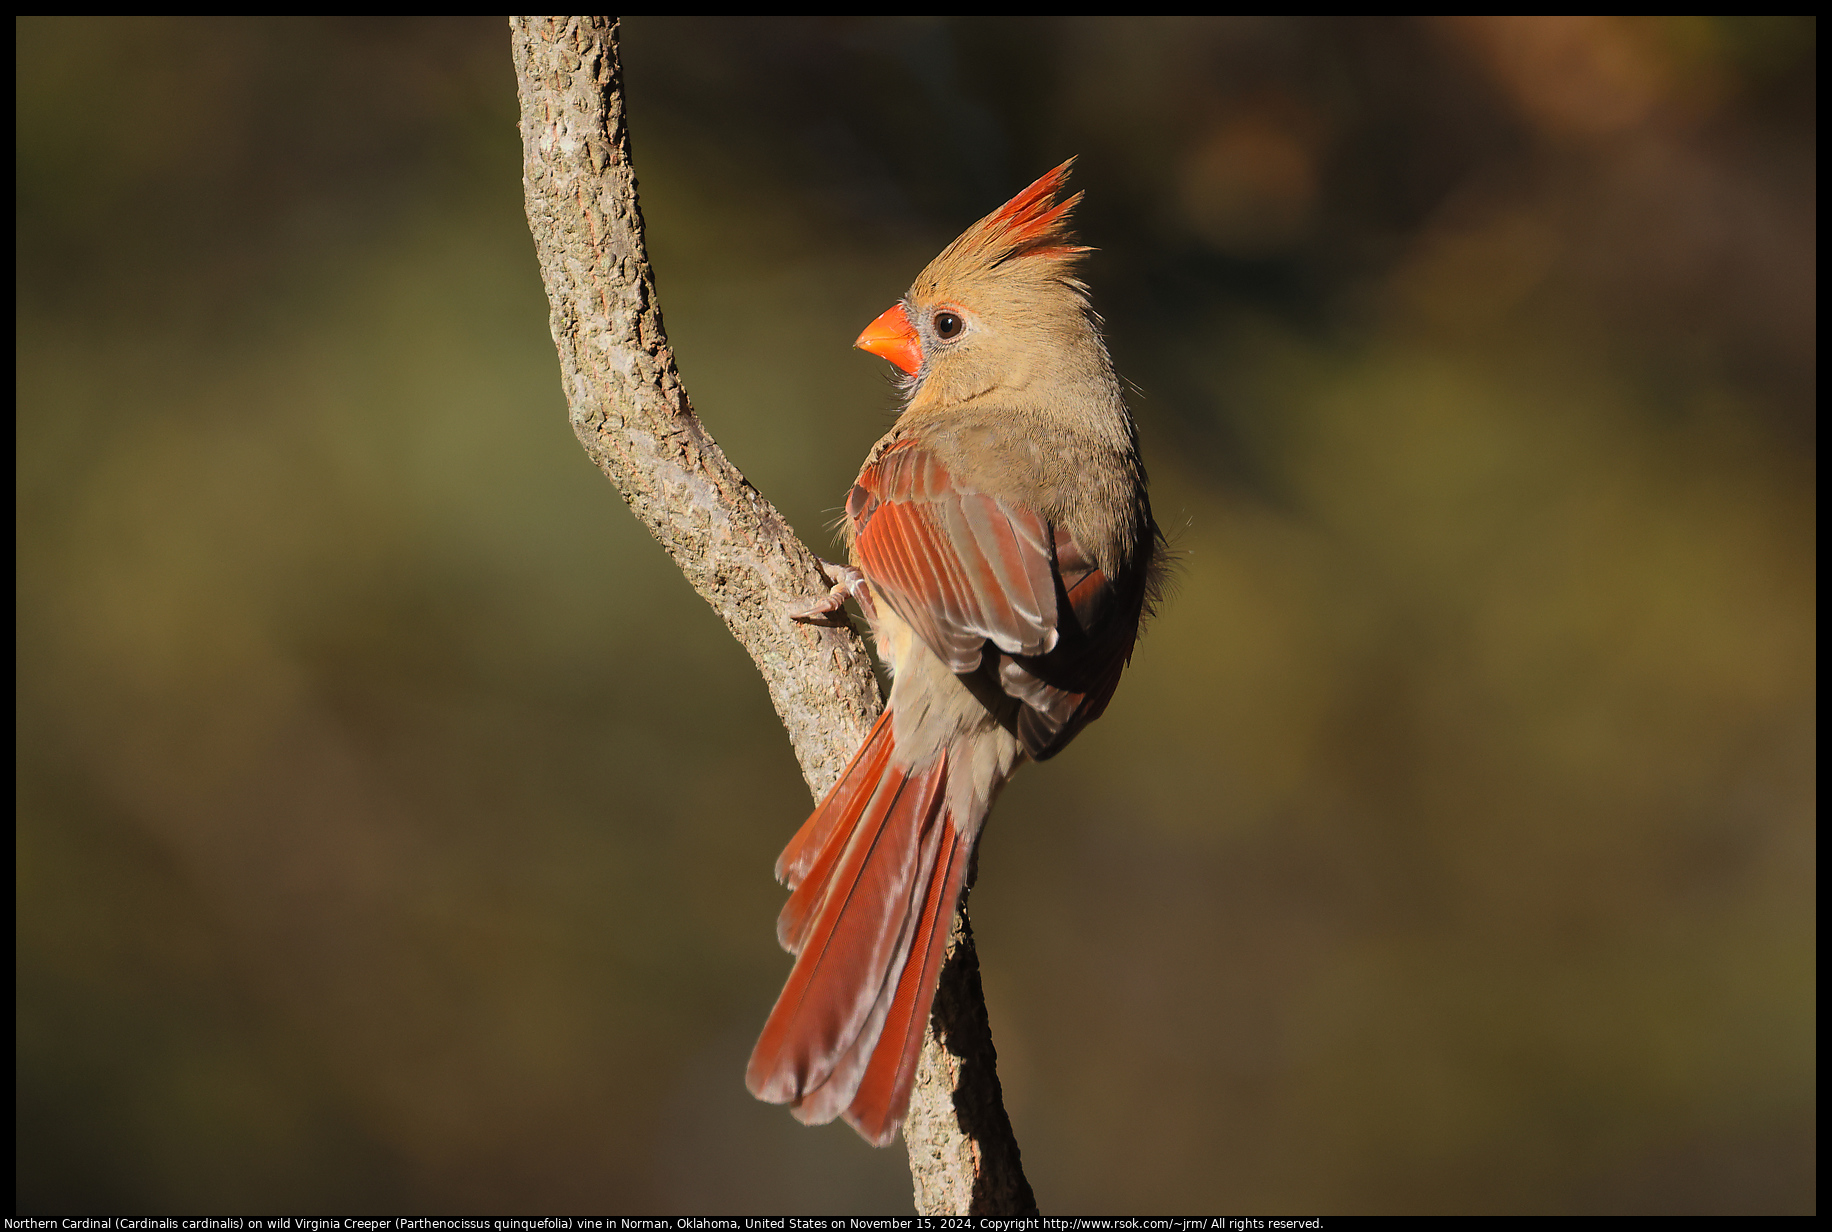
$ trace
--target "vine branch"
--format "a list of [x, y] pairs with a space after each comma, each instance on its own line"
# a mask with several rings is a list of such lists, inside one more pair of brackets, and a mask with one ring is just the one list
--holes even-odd
[[[815, 558], [775, 509], [730, 462], [694, 413], [668, 345], [646, 249], [626, 126], [616, 21], [605, 17], [511, 17], [510, 22], [519, 98], [526, 211], [551, 309], [550, 320], [572, 427], [582, 446], [755, 662], [816, 800], [837, 780], [883, 704], [865, 647], [851, 627], [801, 624], [784, 615], [827, 587]], [[1002, 1099], [964, 896], [953, 929], [904, 1131], [918, 1213], [1011, 1216], [1037, 1212]]]

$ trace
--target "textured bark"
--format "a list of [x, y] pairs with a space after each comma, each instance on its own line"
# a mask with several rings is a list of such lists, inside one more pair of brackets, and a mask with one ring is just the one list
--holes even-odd
[[1022, 1168], [1018, 1145], [1005, 1109], [967, 908], [965, 893], [954, 920], [927, 1039], [919, 1062], [910, 1111], [903, 1127], [918, 1211], [925, 1214], [1036, 1215], [1039, 1209]]
[[[883, 703], [864, 646], [850, 627], [822, 627], [792, 621], [784, 614], [826, 589], [815, 558], [774, 508], [731, 464], [694, 414], [668, 345], [646, 251], [624, 116], [615, 22], [605, 17], [515, 17], [510, 21], [521, 111], [526, 210], [551, 308], [550, 322], [573, 428], [583, 447], [755, 661], [815, 798], [825, 794], [861, 742]], [[905, 1133], [919, 1213], [1013, 1215], [1036, 1211], [1002, 1101], [965, 902], [956, 918]]]

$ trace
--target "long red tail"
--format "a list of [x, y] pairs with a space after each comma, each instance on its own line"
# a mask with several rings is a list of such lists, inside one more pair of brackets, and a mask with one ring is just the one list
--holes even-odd
[[747, 1086], [760, 1100], [791, 1104], [797, 1120], [816, 1125], [842, 1115], [870, 1143], [887, 1145], [907, 1113], [915, 1067], [937, 986], [943, 951], [970, 853], [947, 806], [948, 755], [945, 751], [920, 768], [898, 764], [889, 710], [880, 717], [850, 766], [784, 850], [775, 870], [792, 892], [778, 920], [778, 941], [799, 958], [762, 1032], [747, 1069]]

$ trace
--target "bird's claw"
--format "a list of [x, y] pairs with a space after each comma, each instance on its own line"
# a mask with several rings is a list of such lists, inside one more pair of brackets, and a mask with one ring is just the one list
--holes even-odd
[[787, 615], [794, 620], [807, 622], [836, 623], [832, 620], [825, 620], [841, 610], [848, 598], [855, 598], [869, 615], [871, 608], [871, 600], [862, 572], [852, 567], [816, 559], [824, 575], [836, 579], [825, 594], [811, 603], [800, 608], [788, 610]]

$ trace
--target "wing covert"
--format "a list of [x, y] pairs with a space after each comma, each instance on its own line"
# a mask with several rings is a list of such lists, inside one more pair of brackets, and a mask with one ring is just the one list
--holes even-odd
[[962, 488], [933, 454], [916, 446], [891, 448], [862, 473], [847, 502], [858, 563], [875, 588], [954, 672], [977, 670], [987, 641], [1008, 654], [1046, 654], [1057, 642], [1057, 597], [1050, 526], [1036, 513], [984, 492]]

